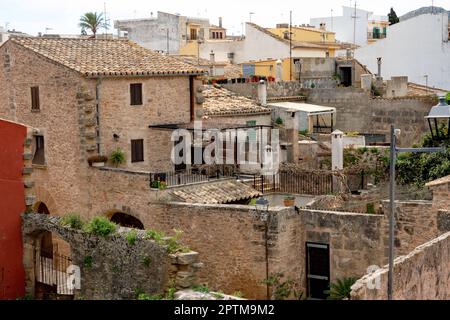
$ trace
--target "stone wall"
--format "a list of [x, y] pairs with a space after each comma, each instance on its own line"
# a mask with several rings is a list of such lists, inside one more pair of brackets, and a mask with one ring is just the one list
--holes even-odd
[[[81, 272], [81, 289], [75, 291], [75, 298], [97, 300], [136, 299], [136, 292], [143, 292], [147, 294], [163, 294], [167, 288], [174, 286], [178, 289], [187, 289], [196, 283], [196, 271], [202, 265], [198, 263], [198, 253], [194, 252], [171, 254], [167, 254], [167, 248], [152, 240], [145, 239], [145, 231], [136, 231], [137, 236], [135, 244], [130, 244], [126, 238], [131, 229], [121, 228], [115, 233], [106, 237], [101, 237], [81, 231], [62, 226], [59, 218], [38, 214], [24, 214], [23, 219], [24, 263], [26, 276], [27, 292], [32, 295], [34, 294], [34, 251], [39, 248], [39, 235], [46, 231], [50, 231], [65, 240], [71, 246], [71, 256], [73, 265], [78, 266]], [[88, 256], [91, 263], [85, 263]]]
[[399, 140], [401, 146], [409, 147], [421, 140], [422, 135], [428, 132], [428, 125], [424, 118], [429, 112], [432, 106], [436, 104], [435, 99], [427, 97], [418, 97], [387, 99], [379, 98], [372, 99], [368, 93], [361, 89], [351, 88], [338, 88], [334, 90], [328, 89], [319, 89], [309, 90], [308, 95], [308, 103], [335, 107], [337, 110], [337, 121], [335, 127], [343, 131], [356, 131], [362, 133], [382, 134], [386, 135], [386, 141], [390, 141], [390, 125], [395, 124], [397, 128], [401, 129], [402, 133]]
[[[450, 299], [450, 283], [448, 280], [450, 276], [450, 232], [425, 244], [418, 247], [408, 255], [397, 258], [394, 265], [394, 275], [393, 298], [396, 300], [446, 300]], [[369, 274], [358, 280], [352, 288], [351, 298], [354, 300], [387, 300], [387, 295], [388, 269], [386, 267], [372, 274]], [[380, 286], [376, 287], [377, 282]]]
[[[299, 96], [302, 91], [302, 84], [298, 82], [294, 81], [283, 81], [279, 82], [267, 82], [267, 97], [272, 98], [278, 97], [293, 96]], [[248, 97], [256, 100], [258, 97], [258, 83], [231, 83], [222, 85], [225, 88], [238, 94], [242, 96]]]

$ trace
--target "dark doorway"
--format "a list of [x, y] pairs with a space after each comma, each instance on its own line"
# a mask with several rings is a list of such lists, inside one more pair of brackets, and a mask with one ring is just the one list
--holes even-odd
[[[44, 231], [41, 239], [40, 250], [40, 255], [43, 257], [49, 258], [53, 258], [53, 246], [52, 233], [48, 231]], [[45, 203], [41, 202], [38, 207], [37, 212], [37, 213], [42, 214], [50, 215], [50, 213]]]
[[121, 212], [117, 212], [111, 217], [111, 221], [123, 227], [138, 229], [143, 230], [145, 229], [143, 223], [138, 219], [130, 215]]
[[330, 268], [329, 245], [325, 244], [313, 243], [307, 243], [306, 246], [307, 255], [306, 259], [307, 267], [307, 294], [308, 298], [313, 299], [326, 299], [327, 297], [326, 290], [329, 290], [330, 280]]
[[340, 67], [341, 75], [341, 82], [345, 87], [349, 87], [352, 86], [352, 67]]

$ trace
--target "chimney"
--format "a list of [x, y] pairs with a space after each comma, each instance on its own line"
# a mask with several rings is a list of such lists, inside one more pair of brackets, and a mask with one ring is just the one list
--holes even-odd
[[260, 80], [260, 81], [258, 85], [258, 102], [263, 106], [267, 104], [267, 85], [265, 81], [266, 80]]
[[219, 17], [219, 27], [222, 28], [223, 26], [223, 18], [221, 17]]
[[320, 23], [320, 29], [325, 31], [326, 29], [326, 23]]

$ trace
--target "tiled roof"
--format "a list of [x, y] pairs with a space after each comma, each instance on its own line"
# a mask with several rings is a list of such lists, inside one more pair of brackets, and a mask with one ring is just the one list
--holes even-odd
[[226, 180], [217, 182], [209, 183], [186, 187], [182, 189], [178, 189], [172, 192], [176, 197], [187, 203], [212, 204], [222, 204], [246, 200], [261, 196], [260, 192], [247, 185], [242, 182], [232, 179]]
[[270, 109], [257, 104], [254, 100], [238, 95], [226, 89], [219, 86], [207, 86], [203, 93], [205, 100], [203, 104], [204, 116], [218, 116], [252, 114], [267, 114], [272, 113]]
[[165, 75], [181, 75], [198, 74], [203, 73], [203, 70], [196, 68], [177, 59], [144, 48], [128, 40], [72, 39], [65, 38], [57, 39], [22, 37], [9, 40], [53, 61], [78, 72], [86, 76], [115, 76], [146, 75], [150, 76]]
[[427, 187], [432, 187], [445, 184], [450, 184], [450, 175], [444, 177], [433, 181], [426, 184]]
[[213, 63], [209, 60], [201, 58], [199, 60], [197, 56], [188, 55], [173, 55], [174, 58], [180, 59], [184, 62], [196, 67], [202, 68], [205, 72], [210, 72], [210, 67], [215, 66], [224, 68], [224, 73], [223, 78], [228, 79], [240, 78], [242, 75], [242, 70], [240, 66], [226, 62], [222, 61], [217, 61]]

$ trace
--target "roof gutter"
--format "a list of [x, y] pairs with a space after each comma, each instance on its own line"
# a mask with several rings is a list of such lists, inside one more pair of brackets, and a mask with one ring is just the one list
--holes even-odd
[[116, 78], [142, 78], [163, 77], [180, 77], [199, 76], [206, 75], [206, 73], [194, 72], [196, 73], [181, 73], [177, 74], [171, 73], [149, 74], [108, 74], [88, 75], [84, 74], [83, 76], [89, 79], [95, 79]]

